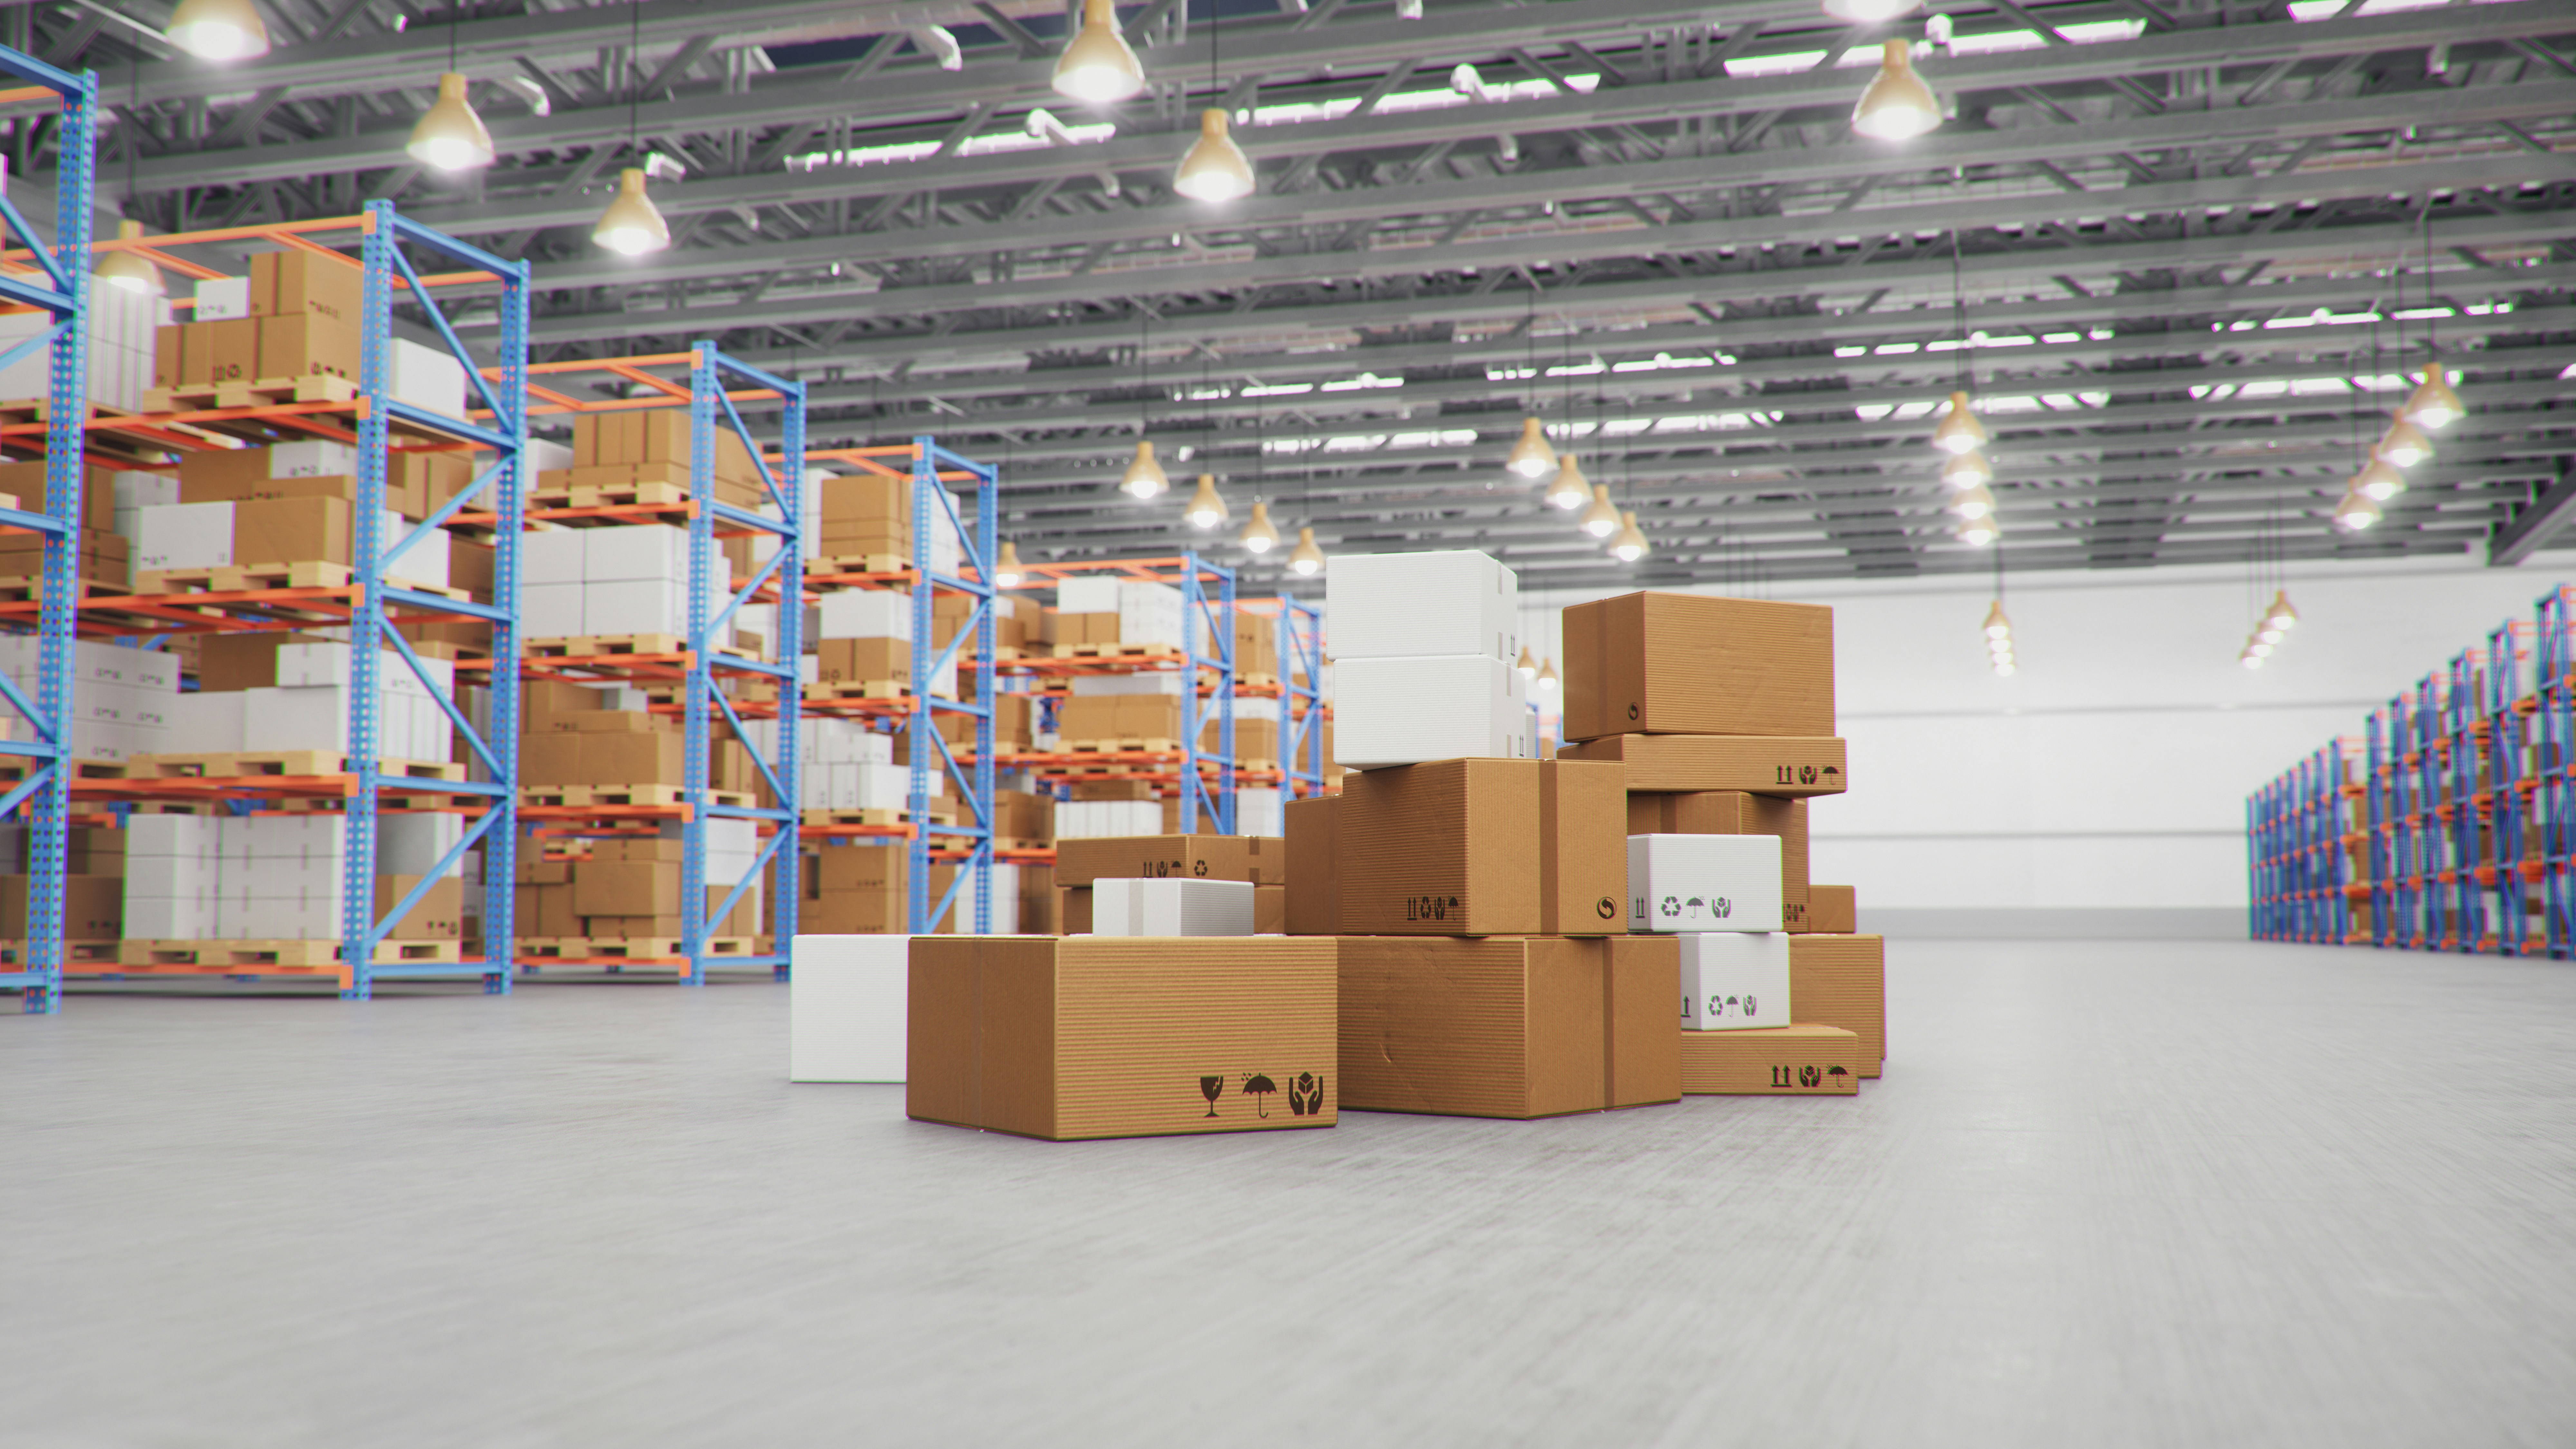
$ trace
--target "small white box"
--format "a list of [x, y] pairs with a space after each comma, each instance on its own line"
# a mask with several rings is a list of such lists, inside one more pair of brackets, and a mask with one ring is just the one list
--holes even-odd
[[[451, 814], [421, 812], [380, 814], [378, 818], [377, 869], [381, 874], [428, 875], [441, 859], [463, 836], [465, 817]], [[461, 875], [462, 859], [445, 874]]]
[[1789, 939], [1785, 932], [1704, 931], [1679, 934], [1681, 985], [1681, 1025], [1684, 1030], [1729, 1030], [1777, 1027], [1792, 1024]]
[[191, 752], [237, 752], [249, 748], [244, 742], [245, 691], [188, 692], [174, 696], [169, 703], [170, 733], [174, 739], [185, 740]]
[[520, 623], [524, 636], [532, 638], [560, 638], [587, 634], [585, 605], [587, 584], [572, 582], [528, 583], [522, 587], [520, 603]]
[[429, 346], [393, 338], [392, 364], [389, 390], [395, 399], [446, 416], [462, 418], [466, 410], [468, 384], [464, 368], [444, 346]]
[[216, 938], [215, 911], [211, 898], [168, 898], [136, 895], [130, 885], [122, 909], [123, 934], [127, 940], [175, 940]]
[[912, 601], [909, 595], [886, 590], [858, 589], [824, 594], [819, 602], [818, 638], [835, 639], [891, 638], [909, 640], [912, 636]]
[[140, 571], [229, 567], [233, 565], [234, 507], [230, 502], [149, 506], [137, 509], [134, 566]]
[[1338, 764], [1363, 769], [1466, 757], [1529, 758], [1534, 754], [1532, 718], [1523, 695], [1524, 682], [1509, 662], [1471, 654], [1429, 658], [1377, 658], [1340, 661], [1339, 691], [1334, 701], [1336, 728], [1333, 747]]
[[688, 571], [688, 533], [670, 525], [645, 525], [585, 530], [583, 580], [593, 583], [645, 580], [684, 581]]
[[1061, 613], [1116, 613], [1121, 611], [1119, 581], [1112, 578], [1071, 578], [1059, 582], [1057, 594], [1057, 610]]
[[1284, 809], [1281, 790], [1273, 787], [1240, 787], [1236, 793], [1235, 834], [1247, 836], [1284, 837]]
[[1190, 879], [1099, 878], [1094, 882], [1093, 934], [1108, 936], [1248, 936], [1254, 934], [1255, 886], [1249, 882]]
[[1183, 675], [1178, 669], [1125, 674], [1075, 675], [1069, 679], [1069, 693], [1078, 696], [1141, 695], [1181, 695]]
[[551, 528], [526, 532], [521, 539], [521, 562], [523, 587], [576, 585], [584, 581], [587, 567], [585, 541], [590, 534], [611, 532], [607, 529]]
[[273, 479], [308, 477], [329, 477], [353, 475], [358, 471], [358, 452], [354, 446], [325, 439], [310, 439], [272, 444], [268, 450], [269, 476]]
[[250, 279], [246, 277], [217, 277], [200, 279], [195, 288], [195, 307], [191, 320], [202, 322], [246, 319], [252, 316], [250, 300]]
[[1633, 932], [1679, 933], [1720, 931], [1777, 933], [1783, 930], [1781, 838], [1771, 835], [1652, 834], [1628, 836], [1628, 929]]
[[908, 935], [796, 935], [791, 941], [790, 1002], [790, 1080], [900, 1083], [906, 1080], [908, 1029]]
[[1418, 656], [1483, 655], [1509, 664], [1517, 661], [1519, 647], [1517, 574], [1480, 550], [1449, 550], [1413, 553], [1333, 555], [1327, 566], [1327, 616], [1329, 652], [1337, 661]]

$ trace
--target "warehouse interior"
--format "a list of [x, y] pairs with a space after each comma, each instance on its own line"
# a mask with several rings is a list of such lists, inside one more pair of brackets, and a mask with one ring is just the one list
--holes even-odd
[[2539, 0], [35, 0], [0, 12], [0, 1002], [0, 1348], [13, 1362], [0, 1446], [888, 1443], [2569, 1442], [2576, 1261], [2563, 1230], [2576, 994], [2576, 8]]

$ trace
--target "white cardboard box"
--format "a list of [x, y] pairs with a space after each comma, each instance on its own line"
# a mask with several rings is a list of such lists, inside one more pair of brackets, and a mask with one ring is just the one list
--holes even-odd
[[1533, 754], [1533, 718], [1526, 705], [1523, 680], [1509, 662], [1474, 654], [1439, 657], [1347, 659], [1340, 661], [1333, 748], [1339, 765], [1362, 769], [1466, 757], [1530, 758]]
[[1731, 1030], [1785, 1026], [1793, 1023], [1790, 983], [1789, 936], [1783, 932], [1702, 931], [1678, 935], [1682, 995], [1680, 1024], [1684, 1030]]
[[586, 626], [586, 585], [577, 581], [567, 582], [529, 583], [523, 586], [521, 597], [521, 625], [528, 637], [539, 638], [579, 636], [590, 632]]
[[796, 935], [791, 942], [790, 1003], [790, 1080], [802, 1082], [904, 1082], [907, 1068], [908, 935]]
[[824, 594], [820, 600], [817, 638], [879, 638], [910, 639], [912, 635], [911, 597], [888, 590], [856, 589]]
[[1254, 934], [1255, 886], [1249, 882], [1190, 879], [1100, 878], [1094, 882], [1093, 929], [1096, 935], [1141, 937], [1246, 936]]
[[1449, 550], [1415, 553], [1334, 555], [1327, 564], [1327, 650], [1337, 661], [1420, 656], [1481, 655], [1513, 664], [1520, 650], [1517, 575], [1481, 550]]
[[1633, 932], [1779, 932], [1783, 930], [1782, 870], [1779, 837], [1770, 835], [1707, 835], [1655, 834], [1628, 836], [1628, 929]]
[[150, 506], [137, 510], [137, 536], [133, 560], [136, 570], [160, 570], [229, 567], [233, 565], [233, 505], [228, 502]]
[[578, 585], [584, 581], [586, 569], [586, 539], [592, 533], [613, 531], [606, 529], [551, 528], [529, 531], [522, 536], [521, 555], [523, 587]]

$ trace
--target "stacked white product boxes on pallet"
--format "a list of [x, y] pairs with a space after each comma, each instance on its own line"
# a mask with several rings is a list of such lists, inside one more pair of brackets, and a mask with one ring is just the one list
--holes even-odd
[[[639, 526], [544, 530], [528, 533], [522, 541], [522, 628], [530, 638], [640, 634], [687, 635], [689, 536], [685, 529], [651, 523]], [[714, 619], [731, 596], [726, 567], [718, 557], [705, 585], [708, 617]]]
[[1164, 807], [1160, 801], [1078, 801], [1059, 801], [1055, 808], [1055, 830], [1058, 840], [1161, 835], [1163, 831]]
[[1116, 614], [1119, 619], [1120, 644], [1158, 644], [1181, 648], [1187, 636], [1183, 593], [1178, 587], [1149, 581], [1100, 578], [1065, 579], [1058, 587], [1057, 609], [1060, 614]]
[[[813, 639], [873, 639], [911, 641], [913, 634], [913, 603], [911, 595], [887, 590], [854, 589], [825, 593], [811, 616]], [[960, 697], [959, 661], [963, 653], [962, 647], [931, 678], [929, 688], [933, 696], [952, 699]], [[808, 684], [815, 681], [816, 657], [809, 654], [803, 662]]]
[[[206, 816], [137, 813], [128, 821], [125, 887], [125, 934], [132, 939], [328, 939], [342, 934], [345, 893], [345, 821], [331, 813]], [[464, 818], [450, 813], [388, 813], [378, 817], [378, 874], [415, 877], [428, 875], [463, 835]]]
[[1328, 641], [1336, 666], [1334, 757], [1345, 768], [1363, 769], [1467, 757], [1530, 758], [1536, 754], [1535, 729], [1517, 662], [1520, 644], [1516, 574], [1479, 550], [1335, 556], [1327, 563]]
[[[119, 762], [135, 754], [161, 753], [195, 746], [176, 726], [180, 661], [168, 652], [78, 640], [72, 644], [73, 726], [71, 743], [77, 759]], [[32, 635], [0, 636], [0, 671], [33, 702], [38, 688], [39, 641]], [[5, 711], [19, 738], [27, 738], [13, 711]]]
[[[277, 686], [191, 693], [174, 698], [171, 708], [186, 753], [340, 751], [348, 749], [350, 648], [346, 643], [317, 642], [281, 645], [277, 652]], [[378, 757], [433, 763], [453, 762], [454, 722], [400, 656], [387, 649], [380, 663], [377, 708]], [[454, 697], [454, 665], [446, 660], [423, 658], [424, 669], [441, 693]]]
[[[90, 402], [125, 411], [138, 411], [152, 382], [155, 328], [172, 320], [167, 299], [148, 297], [93, 279], [88, 287], [87, 397]], [[50, 397], [50, 349], [37, 348], [0, 370], [0, 400], [17, 401]], [[0, 352], [45, 332], [53, 325], [50, 313], [28, 310], [0, 317]]]
[[[134, 511], [134, 568], [139, 571], [193, 570], [239, 567], [273, 567], [307, 560], [243, 557], [236, 543], [235, 503], [229, 501], [138, 506]], [[427, 539], [395, 558], [385, 570], [388, 576], [411, 584], [447, 587], [450, 553], [442, 539]], [[416, 528], [394, 510], [383, 510], [379, 522], [381, 546], [388, 550]]]

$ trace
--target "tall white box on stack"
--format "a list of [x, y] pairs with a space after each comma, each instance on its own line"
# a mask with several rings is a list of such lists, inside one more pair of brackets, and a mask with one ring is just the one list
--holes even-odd
[[[688, 633], [689, 534], [666, 524], [580, 530], [584, 563], [583, 633], [596, 635], [657, 633], [683, 635]], [[719, 558], [705, 580], [706, 615], [711, 623], [730, 599], [728, 571]]]
[[220, 856], [216, 817], [138, 813], [130, 817], [127, 826], [124, 929], [127, 938], [146, 940], [216, 938]]
[[1462, 757], [1530, 758], [1536, 754], [1534, 727], [1516, 662], [1519, 649], [1517, 575], [1481, 550], [1422, 553], [1336, 556], [1327, 564], [1328, 630], [1337, 675], [1334, 685], [1336, 763], [1364, 769]]
[[1772, 835], [1649, 834], [1628, 836], [1629, 931], [1634, 932], [1779, 932], [1784, 929], [1780, 837]]
[[447, 416], [462, 418], [466, 411], [470, 388], [464, 368], [445, 346], [429, 346], [398, 338], [393, 340], [389, 389], [394, 399]]
[[[262, 751], [314, 750], [345, 751], [348, 747], [350, 646], [328, 642], [284, 645], [278, 651], [278, 686], [240, 690], [241, 750]], [[453, 751], [453, 722], [402, 658], [387, 650], [380, 664], [376, 704], [379, 756], [416, 761], [449, 762]], [[453, 691], [453, 665], [445, 660], [423, 659], [422, 664], [442, 692]]]
[[1789, 936], [1784, 932], [1702, 931], [1679, 934], [1682, 997], [1680, 1023], [1684, 1030], [1736, 1030], [1791, 1025]]
[[590, 529], [550, 528], [524, 533], [521, 544], [522, 595], [521, 622], [526, 635], [537, 639], [577, 636], [586, 633], [584, 603], [586, 563], [584, 541]]
[[144, 506], [137, 509], [133, 567], [138, 571], [215, 568], [233, 566], [234, 505], [229, 502]]
[[1244, 787], [1237, 790], [1235, 800], [1236, 815], [1235, 834], [1247, 836], [1285, 837], [1283, 791], [1273, 787]]

